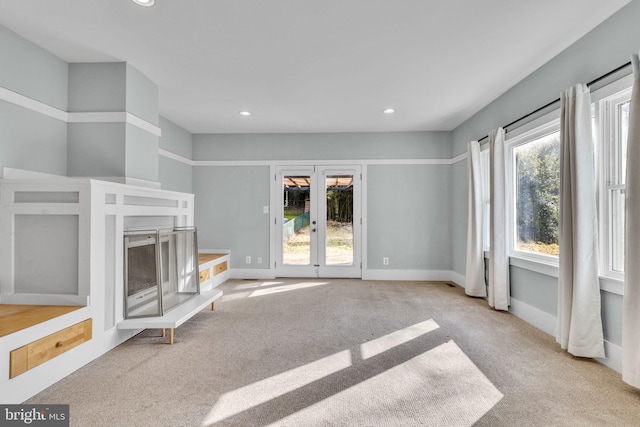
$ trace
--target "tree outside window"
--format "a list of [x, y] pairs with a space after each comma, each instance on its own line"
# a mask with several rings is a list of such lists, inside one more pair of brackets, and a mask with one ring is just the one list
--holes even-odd
[[559, 184], [560, 147], [559, 132], [555, 132], [514, 148], [515, 174], [516, 184], [515, 193], [516, 223], [516, 249], [523, 251], [553, 256], [558, 256], [559, 252], [558, 239]]

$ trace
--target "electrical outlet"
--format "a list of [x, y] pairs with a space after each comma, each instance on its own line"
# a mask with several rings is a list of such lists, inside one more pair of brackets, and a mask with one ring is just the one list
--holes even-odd
[[268, 214], [269, 212], [269, 206], [263, 206], [263, 212], [264, 214]]
[[383, 265], [389, 265], [389, 258], [387, 257], [383, 257]]
[[257, 257], [257, 264], [261, 264], [262, 263], [262, 259], [261, 257]]
[[246, 261], [245, 259], [246, 264], [251, 264], [251, 256], [246, 256]]

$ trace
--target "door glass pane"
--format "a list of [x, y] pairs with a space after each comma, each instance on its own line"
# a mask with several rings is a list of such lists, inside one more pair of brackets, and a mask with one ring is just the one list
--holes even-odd
[[305, 175], [303, 176], [284, 176], [283, 179], [283, 237], [283, 258], [282, 263], [286, 265], [311, 265], [311, 259], [310, 218], [311, 203], [310, 205], [311, 176]]
[[325, 177], [326, 187], [326, 210], [327, 214], [326, 223], [326, 254], [325, 265], [353, 265], [354, 261], [353, 202], [353, 175], [329, 175]]

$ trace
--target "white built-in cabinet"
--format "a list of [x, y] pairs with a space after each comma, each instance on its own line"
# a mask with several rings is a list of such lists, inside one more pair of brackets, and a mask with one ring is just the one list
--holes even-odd
[[[125, 230], [194, 226], [194, 195], [83, 178], [54, 178], [50, 179], [0, 179], [0, 304], [71, 305], [81, 308], [0, 338], [0, 403], [20, 403], [138, 333], [141, 329], [125, 329], [116, 327], [123, 321], [124, 288], [123, 283], [123, 234]], [[45, 338], [52, 334], [70, 330], [77, 324], [85, 324], [85, 341], [67, 351], [10, 379], [11, 351], [35, 342], [46, 342]]]

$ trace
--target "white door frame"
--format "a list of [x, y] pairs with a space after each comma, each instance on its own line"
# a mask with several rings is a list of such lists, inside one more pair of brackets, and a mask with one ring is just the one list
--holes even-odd
[[[274, 222], [275, 258], [274, 267], [276, 277], [329, 277], [358, 278], [362, 277], [362, 167], [358, 165], [326, 165], [308, 165], [276, 166], [274, 175], [271, 204], [274, 208]], [[282, 175], [311, 175], [311, 189], [310, 194], [312, 210], [310, 218], [311, 226], [317, 230], [311, 233], [311, 264], [306, 266], [288, 265], [282, 265], [283, 251], [282, 231], [283, 223], [283, 202]], [[353, 250], [354, 260], [353, 264], [349, 266], [333, 265], [325, 266], [325, 252], [326, 230], [325, 226], [326, 216], [326, 195], [325, 176], [335, 174], [352, 174], [354, 178], [353, 183], [353, 224], [354, 246]]]

